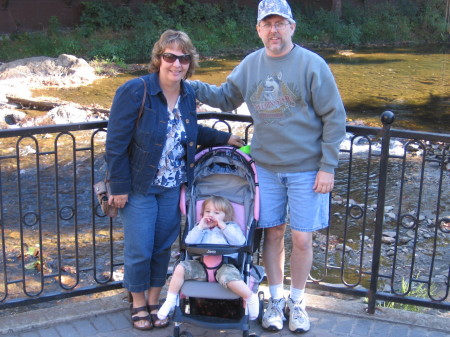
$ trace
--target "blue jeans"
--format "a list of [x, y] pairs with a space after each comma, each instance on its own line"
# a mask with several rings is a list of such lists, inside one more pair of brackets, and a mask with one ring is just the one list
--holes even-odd
[[119, 213], [124, 226], [124, 279], [123, 284], [125, 288], [132, 292], [141, 292], [153, 287], [160, 287], [165, 284], [167, 271], [170, 258], [170, 250], [171, 246], [179, 234], [181, 217], [179, 205], [180, 187], [168, 188], [157, 186], [152, 186], [147, 194], [130, 193], [127, 204]]
[[290, 217], [289, 222], [291, 229], [304, 232], [310, 232], [322, 229], [328, 227], [329, 211], [329, 201], [330, 193], [324, 194], [314, 192], [312, 188], [314, 184], [317, 172], [313, 171], [292, 173], [277, 173], [256, 165], [260, 189], [260, 209], [259, 228], [268, 228], [277, 226], [287, 223], [287, 208], [289, 205], [289, 213]]

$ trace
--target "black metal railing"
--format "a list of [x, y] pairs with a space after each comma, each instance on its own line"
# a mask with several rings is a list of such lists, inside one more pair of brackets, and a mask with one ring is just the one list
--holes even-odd
[[[378, 300], [402, 303], [448, 310], [450, 306], [448, 297], [450, 272], [449, 259], [450, 228], [449, 201], [450, 171], [449, 155], [450, 135], [390, 129], [394, 114], [385, 111], [382, 116], [383, 128], [347, 125], [348, 138], [342, 143], [340, 165], [336, 173], [336, 184], [331, 198], [330, 227], [314, 234], [314, 261], [308, 286], [368, 298], [368, 311], [373, 313]], [[110, 219], [103, 216], [94, 196], [92, 185], [104, 176], [105, 163], [103, 158], [107, 121], [5, 130], [0, 130], [0, 205], [1, 209], [0, 308], [4, 308], [120, 288], [123, 271], [123, 229], [119, 218]], [[198, 116], [205, 124], [241, 135], [247, 142], [251, 141], [252, 121], [250, 116], [215, 113], [203, 113]], [[289, 246], [289, 235], [285, 242]]]

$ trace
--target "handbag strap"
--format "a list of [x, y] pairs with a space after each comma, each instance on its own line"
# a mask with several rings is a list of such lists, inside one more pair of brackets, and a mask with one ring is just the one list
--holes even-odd
[[138, 117], [136, 121], [136, 126], [137, 126], [140, 119], [143, 113], [145, 103], [147, 94], [147, 85], [145, 80], [141, 77], [139, 78], [143, 81], [144, 87], [144, 92], [142, 101], [139, 112]]

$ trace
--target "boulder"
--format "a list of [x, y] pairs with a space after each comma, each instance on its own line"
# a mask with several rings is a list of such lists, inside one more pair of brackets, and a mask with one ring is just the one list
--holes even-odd
[[75, 86], [86, 85], [91, 83], [98, 78], [95, 73], [95, 69], [88, 64], [84, 59], [62, 53], [58, 58], [54, 58], [43, 56], [21, 59], [6, 63], [0, 64], [0, 81], [8, 81], [11, 83], [22, 83], [25, 81], [33, 88], [41, 88], [47, 86]]
[[7, 129], [21, 121], [21, 120], [25, 118], [26, 114], [24, 112], [4, 107], [0, 104], [0, 129]]
[[46, 115], [51, 118], [55, 124], [76, 123], [82, 123], [91, 120], [92, 114], [84, 109], [69, 104], [65, 105], [61, 105], [51, 110]]

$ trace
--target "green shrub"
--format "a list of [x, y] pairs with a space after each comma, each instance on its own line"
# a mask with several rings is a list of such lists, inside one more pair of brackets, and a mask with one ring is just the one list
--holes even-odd
[[61, 36], [61, 26], [59, 21], [57, 17], [53, 16], [51, 16], [48, 22], [47, 29], [47, 35], [50, 37], [56, 37]]
[[445, 37], [449, 38], [448, 37], [449, 30], [449, 26], [445, 19], [444, 12], [445, 14], [445, 2], [437, 0], [429, 0], [422, 3], [418, 10], [415, 18], [416, 26], [415, 33], [420, 36], [424, 39], [431, 39], [426, 36], [432, 36], [431, 40], [435, 42], [445, 42]]
[[387, 3], [381, 3], [367, 8], [365, 20], [362, 23], [361, 32], [362, 30], [362, 42], [384, 42], [409, 41], [411, 38], [411, 26], [410, 19], [401, 12], [400, 7], [396, 6], [391, 3], [385, 2]]
[[136, 34], [140, 34], [143, 33], [148, 34], [153, 32], [153, 34], [156, 38], [165, 30], [174, 26], [177, 21], [177, 17], [169, 15], [163, 11], [161, 6], [153, 3], [143, 3], [138, 6], [137, 12], [134, 18], [133, 26]]
[[362, 33], [357, 25], [351, 21], [349, 22], [339, 17], [334, 13], [320, 9], [315, 12], [313, 16], [309, 18], [304, 17], [300, 17], [300, 23], [298, 36], [299, 40], [303, 38], [307, 41], [311, 41], [329, 44], [330, 43], [353, 46], [359, 44]]
[[100, 28], [109, 28], [115, 31], [131, 28], [132, 24], [133, 13], [129, 7], [125, 6], [114, 7], [112, 3], [101, 1], [89, 1], [85, 2], [81, 2], [84, 8], [79, 21], [86, 31], [90, 33]]

